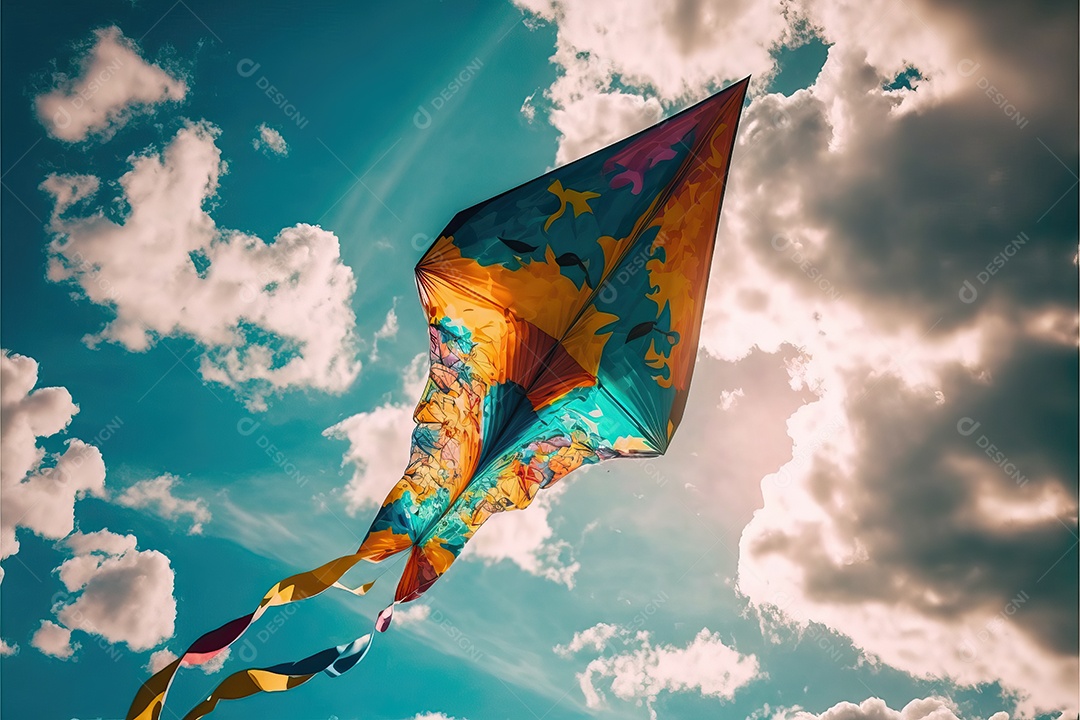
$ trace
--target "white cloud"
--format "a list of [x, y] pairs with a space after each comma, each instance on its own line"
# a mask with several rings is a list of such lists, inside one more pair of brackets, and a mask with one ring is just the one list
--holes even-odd
[[556, 105], [550, 115], [550, 122], [562, 133], [555, 161], [556, 165], [563, 165], [602, 147], [639, 131], [659, 121], [663, 115], [663, 108], [658, 100], [616, 91], [606, 93], [585, 95], [563, 105]]
[[7, 557], [19, 551], [16, 528], [23, 527], [47, 539], [62, 539], [74, 530], [74, 503], [80, 498], [89, 495], [104, 497], [105, 468], [99, 450], [76, 439], [68, 439], [63, 453], [49, 453], [37, 444], [38, 439], [51, 437], [64, 430], [78, 410], [67, 390], [61, 387], [35, 388], [38, 377], [38, 363], [32, 359], [5, 350], [0, 357], [0, 413], [2, 425], [0, 439], [0, 496], [3, 510], [0, 522], [0, 557]]
[[926, 81], [918, 83], [918, 92], [906, 98], [912, 107], [925, 101], [934, 102], [959, 88], [954, 70], [958, 61], [962, 59], [962, 35], [954, 24], [957, 20], [931, 2], [921, 2], [897, 8], [885, 0], [872, 0], [855, 8], [841, 0], [802, 0], [798, 6], [816, 32], [824, 41], [864, 57], [880, 76], [890, 81], [907, 67], [915, 66]]
[[0, 639], [0, 656], [12, 656], [18, 654], [19, 650], [19, 646], [16, 644], [10, 644], [2, 639]]
[[718, 407], [724, 410], [729, 410], [736, 405], [738, 399], [745, 396], [744, 392], [742, 388], [736, 388], [735, 390], [729, 391], [722, 391], [720, 395], [720, 400]]
[[441, 712], [423, 712], [414, 716], [411, 720], [466, 720], [463, 718], [456, 718], [445, 714]]
[[427, 353], [416, 354], [403, 370], [402, 377], [402, 390], [409, 403], [414, 404], [418, 402], [426, 387], [429, 375], [430, 361]]
[[206, 674], [212, 674], [220, 671], [230, 656], [231, 648], [227, 648], [208, 662], [203, 663], [197, 667]]
[[554, 651], [564, 657], [587, 648], [600, 652], [611, 647], [616, 637], [622, 642], [618, 651], [591, 660], [578, 678], [588, 707], [595, 709], [603, 706], [605, 699], [603, 692], [597, 688], [597, 679], [610, 678], [610, 691], [621, 700], [644, 702], [654, 720], [657, 716], [654, 705], [661, 692], [696, 692], [703, 696], [729, 701], [738, 690], [762, 675], [755, 655], [743, 655], [724, 644], [719, 634], [703, 628], [686, 647], [652, 644], [650, 633], [604, 624], [576, 633], [568, 646], [555, 646]]
[[78, 73], [74, 76], [59, 74], [55, 77], [56, 87], [34, 98], [35, 110], [38, 118], [52, 137], [69, 142], [84, 141], [94, 134], [107, 140], [137, 113], [151, 111], [155, 105], [169, 101], [178, 102], [184, 99], [188, 89], [184, 81], [171, 75], [159, 66], [147, 63], [141, 56], [137, 45], [114, 26], [95, 31], [93, 44], [80, 59]]
[[58, 574], [69, 595], [54, 606], [53, 611], [65, 630], [79, 630], [100, 637], [109, 643], [126, 643], [132, 650], [139, 651], [154, 647], [173, 635], [177, 604], [173, 595], [174, 573], [167, 557], [158, 551], [137, 551], [137, 539], [131, 535], [121, 535], [103, 530], [85, 534], [77, 532], [67, 539], [66, 544], [75, 554], [58, 568]]
[[521, 113], [528, 123], [532, 124], [535, 120], [536, 107], [535, 106], [535, 97], [536, 93], [534, 92], [525, 98], [520, 109]]
[[161, 154], [152, 153], [131, 158], [132, 169], [119, 180], [129, 210], [121, 224], [107, 217], [103, 209], [81, 218], [65, 215], [71, 204], [89, 198], [101, 183], [96, 177], [50, 175], [41, 187], [57, 200], [49, 226], [55, 237], [49, 245], [48, 278], [54, 282], [75, 281], [91, 302], [110, 308], [116, 315], [89, 343], [107, 339], [135, 352], [147, 351], [160, 337], [190, 336], [206, 348], [199, 367], [203, 378], [248, 393], [251, 407], [262, 409], [268, 393], [293, 388], [309, 388], [342, 393], [355, 379], [360, 369], [355, 346], [355, 317], [350, 305], [356, 284], [352, 271], [341, 262], [338, 238], [317, 226], [301, 224], [282, 230], [271, 244], [242, 232], [219, 229], [203, 207], [216, 192], [223, 165], [215, 140], [218, 130], [204, 121], [182, 128]]
[[[549, 119], [562, 135], [555, 163], [561, 165], [641, 129], [659, 120], [664, 108], [687, 99], [697, 99], [720, 82], [736, 80], [752, 73], [760, 83], [774, 71], [770, 50], [792, 37], [785, 18], [785, 4], [776, 0], [765, 2], [707, 0], [703, 2], [652, 2], [644, 0], [616, 3], [590, 2], [586, 0], [514, 0], [520, 7], [557, 26], [556, 50], [551, 60], [564, 71], [543, 96], [553, 105]], [[522, 110], [531, 118], [535, 113], [535, 106], [527, 101]], [[634, 92], [625, 88], [648, 88], [647, 94]]]
[[576, 94], [607, 87], [616, 73], [624, 84], [634, 87], [649, 86], [665, 101], [698, 94], [702, 88], [721, 79], [737, 79], [750, 74], [768, 74], [774, 65], [769, 51], [789, 35], [783, 2], [697, 2], [691, 3], [634, 1], [618, 3], [600, 3], [583, 0], [518, 0], [518, 5], [557, 25], [556, 53], [552, 60], [567, 69], [567, 77], [557, 80], [553, 92], [557, 94], [568, 84]]
[[381, 328], [376, 332], [375, 337], [378, 339], [386, 339], [395, 337], [399, 329], [398, 319], [396, 313], [396, 307], [392, 307], [388, 312], [383, 324]]
[[391, 339], [397, 336], [399, 328], [399, 323], [396, 311], [396, 297], [394, 303], [385, 318], [383, 325], [376, 332], [373, 338], [372, 347], [369, 358], [373, 362], [378, 359], [378, 344], [380, 340]]
[[400, 626], [404, 626], [422, 623], [430, 617], [431, 609], [429, 605], [412, 603], [395, 611], [394, 616], [394, 622]]
[[151, 675], [155, 674], [176, 660], [178, 656], [166, 648], [163, 648], [151, 654], [145, 669]]
[[[965, 273], [993, 254], [980, 237], [937, 216], [938, 196], [928, 197], [923, 179], [896, 172], [879, 175], [880, 167], [903, 167], [900, 157], [931, 157], [919, 149], [931, 137], [957, 132], [953, 117], [978, 118], [975, 101], [938, 99], [940, 110], [925, 103], [918, 114], [895, 114], [900, 100], [880, 90], [881, 76], [859, 56], [834, 46], [819, 84], [790, 98], [760, 97], [749, 107], [718, 250], [703, 334], [703, 346], [718, 357], [737, 358], [756, 345], [771, 351], [786, 342], [804, 349], [806, 362], [792, 369], [792, 381], [816, 389], [822, 399], [799, 410], [786, 421], [794, 446], [791, 460], [761, 484], [764, 504], [744, 531], [740, 549], [739, 588], [758, 605], [777, 605], [800, 624], [817, 621], [842, 632], [874, 659], [920, 677], [946, 677], [967, 686], [997, 681], [1019, 697], [1022, 711], [1068, 707], [1075, 702], [1076, 659], [1043, 629], [1065, 619], [1062, 594], [1036, 580], [1072, 542], [1062, 524], [1075, 526], [1075, 493], [1047, 441], [1017, 433], [1009, 444], [1029, 468], [1042, 468], [1039, 481], [1022, 488], [980, 457], [978, 446], [955, 431], [958, 419], [977, 410], [987, 418], [1024, 415], [1035, 426], [1055, 404], [1050, 396], [1027, 391], [1022, 412], [1017, 382], [1035, 367], [1054, 366], [1069, 348], [1029, 334], [1022, 296], [972, 309], [956, 298]], [[933, 157], [966, 177], [950, 183], [994, 196], [990, 167], [979, 168], [956, 158]], [[843, 205], [868, 202], [859, 195], [890, 198], [875, 210], [872, 228]], [[1023, 529], [992, 508], [988, 496], [1019, 507], [1030, 520]], [[1017, 573], [1000, 552], [1031, 558], [1034, 574]], [[1013, 618], [1013, 599], [1025, 592], [1043, 595]], [[769, 288], [763, 308], [751, 309], [743, 300], [757, 288]], [[1028, 268], [1031, 277], [1054, 276], [1053, 261]], [[897, 227], [891, 208], [913, 220], [918, 229]], [[901, 248], [893, 243], [892, 232], [920, 239]], [[820, 284], [822, 278], [845, 290], [838, 298]], [[983, 578], [946, 572], [955, 563]], [[979, 141], [1008, 145], [1008, 134]], [[820, 184], [842, 176], [850, 179], [839, 186]]]
[[284, 138], [280, 132], [264, 123], [261, 123], [256, 129], [257, 133], [252, 142], [254, 149], [268, 153], [272, 153], [281, 156], [288, 156], [288, 146]]
[[[878, 698], [869, 698], [858, 704], [847, 702], [840, 702], [818, 715], [796, 708], [779, 712], [771, 720], [961, 720], [956, 706], [944, 698], [930, 697], [913, 700], [899, 711], [889, 708], [884, 701]], [[1004, 712], [997, 712], [986, 720], [1009, 720], [1009, 715]]]
[[353, 476], [342, 491], [346, 511], [353, 515], [360, 509], [381, 503], [387, 491], [400, 476], [407, 465], [413, 427], [411, 406], [400, 404], [384, 404], [371, 411], [356, 414], [323, 431], [325, 437], [348, 441], [349, 447], [343, 456], [342, 465], [353, 465]]
[[530, 574], [573, 588], [575, 576], [581, 565], [571, 557], [572, 547], [568, 542], [554, 539], [554, 531], [550, 522], [552, 509], [574, 478], [570, 478], [540, 492], [525, 511], [500, 513], [490, 518], [467, 544], [461, 554], [463, 558], [478, 559], [490, 564], [507, 559]]
[[354, 514], [361, 508], [381, 504], [387, 491], [406, 468], [414, 423], [412, 417], [413, 408], [426, 385], [429, 361], [427, 354], [418, 354], [406, 368], [402, 375], [403, 393], [408, 400], [403, 403], [386, 403], [370, 411], [356, 414], [323, 431], [323, 435], [333, 439], [348, 440], [349, 446], [342, 459], [342, 466], [353, 465], [353, 475], [342, 492], [347, 512]]
[[190, 516], [191, 520], [190, 534], [201, 534], [204, 524], [212, 519], [206, 499], [184, 500], [173, 495], [173, 489], [180, 480], [171, 474], [165, 474], [156, 478], [140, 481], [125, 489], [120, 496], [115, 499], [117, 503], [126, 507], [149, 510], [168, 520], [174, 520], [184, 516]]
[[31, 645], [45, 654], [61, 659], [69, 659], [81, 646], [77, 643], [71, 643], [71, 630], [46, 620], [42, 621], [41, 625], [31, 638]]
[[610, 640], [622, 634], [621, 626], [605, 623], [600, 623], [583, 631], [576, 632], [570, 642], [566, 646], [558, 645], [553, 648], [556, 653], [564, 657], [568, 657], [586, 648], [599, 652], [604, 650]]

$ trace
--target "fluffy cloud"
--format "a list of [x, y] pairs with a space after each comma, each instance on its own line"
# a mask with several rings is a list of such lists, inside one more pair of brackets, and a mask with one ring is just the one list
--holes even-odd
[[424, 712], [416, 715], [410, 720], [466, 720], [463, 718], [455, 718], [440, 712]]
[[564, 646], [560, 645], [554, 647], [554, 652], [564, 657], [568, 657], [588, 647], [597, 652], [604, 651], [609, 641], [621, 634], [623, 630], [617, 625], [600, 623], [592, 627], [575, 633], [570, 643]]
[[3, 510], [0, 522], [0, 557], [7, 557], [19, 551], [16, 529], [20, 526], [48, 539], [62, 539], [74, 530], [74, 505], [77, 499], [90, 495], [104, 497], [105, 467], [98, 449], [77, 439], [68, 439], [63, 453], [50, 453], [38, 445], [38, 439], [52, 437], [66, 428], [78, 410], [67, 390], [61, 387], [35, 388], [38, 377], [38, 363], [33, 359], [4, 350], [0, 356], [0, 488]]
[[[789, 3], [790, 16], [833, 46], [813, 86], [789, 96], [755, 94], [742, 123], [718, 241], [702, 338], [705, 351], [723, 360], [738, 361], [753, 351], [798, 347], [803, 355], [788, 364], [792, 385], [815, 392], [818, 401], [762, 420], [787, 425], [792, 459], [760, 482], [764, 504], [742, 534], [738, 586], [755, 606], [801, 625], [817, 621], [848, 635], [870, 658], [920, 676], [945, 677], [965, 685], [999, 682], [1024, 711], [1073, 710], [1076, 703], [1076, 412], [1071, 399], [1077, 392], [1076, 178], [1068, 165], [1077, 155], [1074, 83], [1053, 66], [1075, 66], [1075, 42], [1060, 28], [1076, 24], [1076, 8], [919, 2], [852, 8], [830, 0]], [[667, 108], [674, 94], [662, 65], [650, 76], [651, 51], [694, 36], [659, 22], [634, 45], [637, 59], [609, 47], [621, 34], [580, 23], [570, 2], [536, 9], [560, 26], [556, 60], [566, 72], [549, 91], [551, 121], [563, 134], [556, 162], [569, 160], [649, 122], [651, 111], [596, 132], [597, 107], [614, 102], [643, 109], [652, 100]], [[908, 66], [919, 70], [914, 90], [885, 88]], [[732, 74], [722, 69], [690, 89], [701, 95]], [[679, 3], [659, 3], [656, 13], [673, 12]], [[691, 62], [685, 78], [701, 78]]]
[[284, 138], [280, 132], [264, 123], [261, 123], [256, 129], [256, 136], [252, 142], [254, 148], [268, 154], [275, 154], [281, 156], [288, 156], [288, 146]]
[[147, 63], [141, 56], [137, 45], [123, 35], [119, 28], [113, 26], [96, 31], [92, 43], [78, 61], [78, 70], [74, 76], [59, 74], [53, 79], [57, 87], [34, 98], [35, 110], [38, 118], [52, 137], [68, 142], [83, 142], [93, 135], [108, 139], [137, 113], [151, 111], [155, 105], [169, 101], [178, 102], [184, 99], [188, 89], [185, 83], [157, 65]]
[[[795, 32], [787, 18], [796, 14], [792, 4], [771, 0], [767, 2], [700, 0], [689, 2], [657, 2], [603, 3], [584, 0], [515, 0], [516, 4], [539, 19], [556, 24], [558, 33], [555, 53], [550, 60], [562, 69], [558, 80], [543, 94], [550, 108], [549, 121], [562, 133], [555, 164], [563, 164], [659, 121], [665, 108], [698, 97], [722, 83], [754, 74], [756, 87], [764, 84], [775, 72], [772, 51], [785, 44], [799, 44], [804, 33]], [[535, 115], [535, 102], [528, 102], [522, 109], [530, 119]]]
[[399, 324], [398, 317], [396, 313], [396, 298], [394, 304], [388, 312], [382, 325], [373, 336], [372, 347], [369, 357], [372, 362], [378, 359], [378, 344], [380, 340], [393, 339], [397, 335], [399, 328]]
[[[552, 62], [561, 68], [560, 76], [543, 95], [550, 105], [549, 120], [562, 134], [555, 164], [563, 164], [658, 121], [663, 109], [696, 99], [726, 83], [752, 74], [754, 88], [764, 88], [777, 71], [773, 52], [782, 47], [796, 47], [813, 37], [861, 51], [890, 80], [918, 59], [920, 74], [937, 82], [909, 104], [914, 105], [927, 95], [946, 92], [958, 84], [945, 73], [963, 57], [952, 54], [940, 31], [931, 28], [923, 15], [959, 25], [943, 13], [931, 13], [924, 7], [898, 9], [886, 0], [877, 0], [856, 10], [840, 0], [803, 0], [799, 2], [732, 2], [713, 0], [619, 3], [599, 3], [582, 0], [514, 0], [535, 18], [556, 24], [558, 34]], [[522, 108], [527, 117], [535, 116], [536, 102], [528, 102]]]
[[156, 651], [150, 655], [147, 665], [145, 666], [145, 670], [151, 674], [155, 674], [176, 660], [178, 656], [166, 648]]
[[[1074, 638], [1076, 578], [1060, 566], [1075, 563], [1076, 498], [1074, 449], [1063, 439], [1076, 425], [1075, 413], [1058, 400], [1062, 388], [1076, 388], [1074, 276], [1075, 230], [1040, 218], [1062, 192], [1054, 159], [974, 91], [959, 89], [903, 113], [904, 96], [881, 90], [883, 74], [860, 53], [834, 47], [818, 84], [789, 98], [762, 96], [751, 106], [721, 239], [722, 249], [703, 338], [707, 349], [725, 358], [785, 341], [803, 348], [809, 359], [792, 374], [822, 395], [788, 419], [793, 459], [761, 484], [765, 504], [745, 530], [741, 544], [739, 586], [756, 604], [776, 606], [799, 623], [819, 621], [849, 636], [873, 658], [918, 676], [947, 677], [965, 685], [998, 682], [1020, 698], [1021, 712], [1074, 708], [1077, 664]], [[1039, 249], [1016, 253], [1008, 273], [983, 287], [979, 303], [963, 303], [960, 290], [1025, 228], [1040, 234]], [[1014, 147], [1012, 165], [981, 156], [976, 146]], [[755, 310], [743, 301], [759, 288], [769, 287], [765, 305]], [[970, 416], [983, 425], [972, 437], [962, 434], [957, 425]], [[985, 452], [991, 443], [1006, 449], [1007, 460]], [[1064, 435], [1031, 432], [1036, 427], [1061, 427]]]
[[568, 542], [554, 539], [554, 530], [550, 521], [551, 509], [574, 480], [570, 479], [547, 489], [537, 496], [526, 511], [502, 513], [489, 519], [464, 548], [462, 557], [480, 560], [489, 564], [507, 559], [530, 574], [573, 588], [575, 576], [581, 565], [572, 558], [572, 547]]
[[[774, 606], [799, 622], [819, 621], [848, 635], [872, 657], [918, 676], [945, 676], [967, 685], [999, 680], [1026, 700], [1025, 709], [1068, 707], [1075, 678], [1075, 581], [1060, 565], [1073, 562], [1076, 500], [1069, 487], [1070, 460], [1064, 447], [1053, 450], [1030, 430], [1049, 422], [1068, 426], [1068, 412], [1016, 378], [1040, 377], [1067, 384], [1075, 371], [1068, 348], [1035, 346], [1017, 353], [1011, 367], [993, 368], [1002, 380], [988, 388], [961, 365], [944, 368], [937, 387], [912, 388], [887, 374], [865, 396], [848, 386], [837, 392], [852, 396], [838, 407], [826, 399], [791, 418], [796, 457], [762, 484], [765, 505], [744, 532], [740, 556], [740, 589], [760, 604]], [[1008, 449], [1008, 459], [1000, 464], [985, 452], [992, 442]], [[976, 422], [973, 415], [983, 423], [973, 435], [962, 434]], [[1059, 385], [1049, 385], [1044, 392], [1059, 393]], [[823, 438], [820, 428], [834, 428]]]
[[566, 164], [614, 141], [626, 137], [659, 121], [663, 115], [663, 108], [658, 99], [615, 91], [606, 93], [585, 95], [580, 98], [555, 104], [550, 115], [551, 122], [562, 134], [555, 160], [556, 165]]
[[212, 659], [198, 666], [205, 674], [212, 674], [220, 671], [229, 658], [231, 653], [231, 648], [227, 648]]
[[346, 511], [352, 514], [382, 502], [388, 488], [400, 476], [407, 463], [413, 425], [411, 406], [402, 404], [384, 404], [370, 411], [357, 414], [345, 419], [324, 431], [325, 437], [348, 441], [349, 447], [343, 456], [342, 465], [353, 465], [353, 476], [342, 492]]
[[69, 659], [81, 646], [77, 643], [71, 643], [71, 630], [46, 620], [42, 622], [39, 628], [31, 638], [31, 645], [43, 653], [61, 659]]
[[[65, 543], [74, 554], [57, 569], [69, 596], [59, 600], [52, 610], [70, 640], [70, 631], [77, 630], [99, 636], [108, 643], [126, 643], [132, 650], [141, 651], [156, 646], [173, 635], [177, 604], [173, 595], [174, 574], [167, 557], [155, 550], [139, 551], [135, 536], [102, 531], [84, 534], [76, 532]], [[49, 627], [50, 647], [57, 647], [58, 629]]]
[[429, 605], [423, 604], [410, 604], [395, 611], [394, 616], [395, 623], [399, 626], [404, 626], [422, 623], [430, 617], [431, 609]]
[[128, 507], [149, 510], [168, 520], [174, 520], [184, 516], [190, 516], [191, 520], [190, 534], [200, 534], [203, 528], [203, 524], [210, 521], [211, 516], [206, 499], [185, 500], [175, 496], [172, 491], [179, 481], [175, 476], [166, 474], [156, 478], [140, 481], [129, 487], [115, 500], [118, 504]]
[[101, 183], [95, 176], [50, 175], [41, 187], [56, 200], [49, 227], [55, 237], [49, 245], [48, 278], [55, 282], [74, 281], [92, 303], [110, 308], [116, 317], [88, 342], [111, 341], [137, 353], [149, 349], [159, 337], [190, 336], [206, 348], [199, 367], [204, 379], [248, 392], [252, 408], [263, 408], [267, 393], [293, 388], [313, 388], [330, 392], [343, 392], [355, 379], [361, 366], [355, 358], [355, 317], [350, 304], [356, 284], [351, 270], [341, 262], [338, 238], [319, 227], [303, 224], [283, 229], [271, 244], [247, 233], [219, 229], [203, 207], [216, 192], [223, 165], [215, 140], [218, 130], [205, 122], [183, 127], [162, 152], [132, 157], [132, 169], [118, 181], [128, 212], [120, 223], [101, 210], [78, 217], [68, 216], [68, 209], [93, 197]]
[[342, 493], [348, 513], [354, 514], [361, 508], [379, 504], [384, 499], [388, 485], [400, 477], [406, 464], [414, 425], [412, 414], [416, 399], [420, 396], [426, 383], [429, 363], [426, 353], [415, 356], [402, 375], [404, 403], [386, 403], [368, 412], [363, 412], [345, 419], [324, 431], [323, 436], [349, 441], [349, 447], [342, 459], [342, 466], [353, 465], [353, 475]]
[[[956, 707], [948, 701], [942, 698], [930, 697], [930, 698], [911, 700], [902, 710], [897, 711], [888, 707], [884, 701], [878, 698], [869, 698], [858, 704], [842, 702], [819, 714], [815, 714], [797, 709], [784, 711], [774, 716], [772, 720], [961, 720]], [[1009, 720], [1008, 713], [998, 712], [987, 720]]]
[[588, 707], [597, 709], [603, 705], [605, 695], [595, 686], [598, 678], [611, 678], [610, 690], [621, 700], [644, 702], [648, 707], [653, 720], [657, 717], [654, 705], [661, 692], [697, 692], [704, 697], [731, 700], [735, 692], [760, 676], [759, 666], [755, 655], [744, 656], [724, 644], [719, 634], [705, 628], [685, 647], [653, 645], [649, 633], [605, 624], [600, 624], [576, 634], [566, 646], [555, 646], [554, 651], [564, 657], [588, 648], [600, 652], [607, 650], [616, 639], [622, 643], [617, 651], [591, 660], [578, 678]]
[[[99, 450], [76, 439], [69, 439], [64, 453], [49, 453], [37, 445], [38, 438], [50, 437], [65, 429], [78, 409], [67, 390], [57, 387], [34, 389], [38, 378], [38, 364], [33, 359], [4, 351], [0, 357], [0, 495], [2, 501], [0, 545], [4, 558], [19, 552], [16, 529], [22, 526], [49, 540], [66, 538], [65, 546], [75, 553], [56, 570], [68, 593], [52, 608], [59, 623], [46, 619], [32, 637], [31, 645], [57, 658], [70, 658], [80, 646], [70, 640], [73, 629], [95, 634], [110, 643], [125, 642], [135, 650], [150, 648], [172, 634], [176, 608], [173, 596], [173, 572], [167, 558], [157, 551], [137, 551], [135, 537], [114, 534], [106, 530], [85, 534], [74, 531], [74, 503], [86, 494], [105, 497], [105, 468]], [[182, 512], [183, 505], [169, 506], [160, 492], [156, 497], [152, 488], [145, 487], [130, 498], [156, 503], [160, 512]], [[18, 648], [0, 640], [0, 655], [15, 653]]]

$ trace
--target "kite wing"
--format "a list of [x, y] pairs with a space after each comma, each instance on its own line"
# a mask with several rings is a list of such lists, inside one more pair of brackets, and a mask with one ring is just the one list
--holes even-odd
[[[145, 682], [126, 717], [156, 720], [177, 667], [205, 662], [223, 651], [270, 607], [310, 597], [332, 586], [361, 559], [377, 562], [406, 550], [410, 553], [395, 595], [395, 603], [416, 600], [446, 571], [478, 528], [495, 513], [527, 507], [537, 493], [579, 467], [615, 457], [649, 457], [664, 454], [681, 418], [693, 372], [713, 246], [732, 151], [749, 78], [656, 125], [457, 214], [416, 266], [416, 281], [429, 326], [431, 370], [417, 409], [409, 465], [380, 508], [358, 552], [279, 582], [266, 594], [256, 611], [201, 637], [180, 659]], [[292, 688], [318, 672], [355, 664], [371, 644], [369, 636], [290, 664], [231, 675], [198, 710], [208, 712], [218, 700]], [[394, 605], [380, 613], [375, 629], [387, 629]], [[370, 584], [350, 591], [365, 594]]]

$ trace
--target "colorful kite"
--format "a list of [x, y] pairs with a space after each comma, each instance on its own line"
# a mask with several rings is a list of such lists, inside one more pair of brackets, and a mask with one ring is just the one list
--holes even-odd
[[[375, 631], [387, 630], [396, 604], [419, 599], [449, 568], [473, 534], [495, 513], [526, 508], [538, 493], [581, 466], [615, 458], [653, 457], [664, 453], [681, 419], [691, 380], [717, 225], [748, 78], [644, 131], [457, 214], [415, 267], [419, 295], [429, 323], [431, 375], [416, 410], [410, 463], [380, 509], [358, 551], [275, 584], [253, 612], [200, 637], [185, 653], [144, 683], [129, 709], [127, 720], [157, 720], [178, 667], [201, 664], [219, 655], [269, 608], [312, 597], [333, 586], [362, 596], [372, 585], [349, 589], [338, 582], [361, 559], [377, 563], [405, 551], [409, 554], [393, 603], [377, 616]], [[291, 689], [321, 672], [335, 677], [358, 663], [370, 648], [372, 634], [299, 661], [233, 673], [185, 718], [204, 718], [220, 701]]]

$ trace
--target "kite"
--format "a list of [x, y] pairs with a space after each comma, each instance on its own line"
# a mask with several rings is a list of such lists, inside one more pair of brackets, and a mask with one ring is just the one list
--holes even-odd
[[446, 573], [471, 537], [494, 514], [527, 508], [536, 495], [578, 468], [614, 458], [648, 458], [664, 454], [681, 419], [693, 372], [714, 243], [730, 160], [749, 77], [650, 128], [458, 213], [417, 263], [415, 277], [429, 332], [430, 374], [415, 412], [409, 464], [384, 501], [358, 551], [274, 584], [254, 611], [200, 637], [179, 657], [141, 685], [127, 715], [128, 720], [158, 720], [176, 670], [218, 657], [270, 608], [310, 598], [334, 586], [362, 596], [373, 583], [350, 589], [339, 580], [362, 559], [376, 564], [400, 553], [409, 553], [392, 603], [378, 614], [373, 633], [294, 662], [234, 672], [184, 718], [194, 720], [209, 714], [220, 701], [291, 689], [322, 673], [335, 677], [361, 662], [376, 636], [389, 628], [395, 605], [417, 600]]

